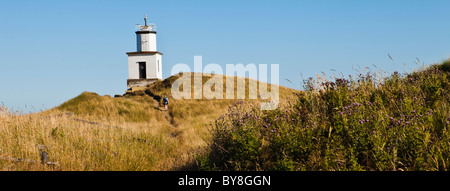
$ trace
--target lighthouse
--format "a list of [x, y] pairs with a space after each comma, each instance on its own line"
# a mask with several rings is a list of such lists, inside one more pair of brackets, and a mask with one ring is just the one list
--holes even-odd
[[134, 87], [145, 87], [150, 84], [154, 83], [155, 81], [162, 80], [162, 64], [161, 59], [163, 54], [157, 51], [156, 38], [156, 25], [151, 23], [147, 23], [147, 16], [144, 16], [145, 25], [136, 25], [135, 29], [137, 50], [134, 52], [127, 52], [128, 58], [128, 67], [129, 77], [127, 81], [127, 89], [131, 89]]

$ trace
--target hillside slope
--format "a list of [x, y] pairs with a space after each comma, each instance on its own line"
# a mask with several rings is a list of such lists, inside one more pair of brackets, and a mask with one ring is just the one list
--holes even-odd
[[[210, 138], [208, 124], [226, 112], [235, 100], [231, 99], [188, 99], [174, 100], [171, 95], [171, 86], [178, 76], [173, 76], [153, 84], [148, 89], [127, 94], [122, 97], [101, 96], [91, 92], [84, 92], [80, 95], [52, 109], [39, 113], [23, 116], [9, 115], [5, 118], [0, 118], [0, 129], [10, 133], [3, 134], [1, 141], [2, 156], [8, 158], [24, 158], [39, 161], [41, 153], [40, 147], [44, 145], [51, 161], [57, 161], [59, 165], [50, 167], [39, 163], [28, 164], [24, 163], [11, 163], [6, 160], [0, 161], [6, 162], [9, 170], [173, 170], [184, 168], [187, 164], [192, 163], [197, 155], [202, 153]], [[291, 89], [280, 86], [280, 98], [290, 100], [295, 90]], [[159, 102], [164, 93], [169, 97], [170, 103], [169, 111], [164, 111]], [[204, 77], [203, 84], [210, 78]], [[249, 80], [246, 79], [247, 93]], [[247, 100], [255, 103], [259, 100]]]
[[269, 170], [348, 171], [446, 171], [450, 170], [450, 59], [441, 63], [403, 74], [396, 72], [387, 77], [375, 72], [362, 73], [355, 78], [344, 79], [338, 78], [320, 83], [311, 78], [306, 83], [306, 90], [298, 94], [295, 102], [285, 108], [263, 112], [246, 103], [234, 105], [228, 114], [215, 121], [212, 132], [213, 137], [207, 155], [198, 158], [198, 168], [204, 170]]

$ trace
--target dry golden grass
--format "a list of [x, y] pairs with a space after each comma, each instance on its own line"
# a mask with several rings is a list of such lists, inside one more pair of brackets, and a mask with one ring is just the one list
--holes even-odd
[[[24, 115], [16, 114], [6, 111], [0, 112], [0, 170], [26, 170], [105, 171], [112, 170], [125, 171], [176, 170], [184, 168], [193, 161], [195, 156], [203, 151], [209, 140], [208, 124], [226, 112], [233, 99], [184, 99], [176, 100], [171, 97], [170, 88], [172, 84], [178, 77], [174, 76], [162, 81], [158, 82], [149, 87], [146, 94], [141, 96], [127, 96], [116, 98], [105, 96], [100, 96], [95, 93], [85, 92], [55, 108], [39, 113]], [[58, 165], [44, 165], [40, 163], [41, 154], [38, 148], [39, 145], [45, 145], [51, 161], [58, 162]], [[287, 101], [293, 99], [294, 90], [280, 86], [280, 99]], [[165, 94], [168, 96], [170, 101], [169, 111], [164, 111], [157, 100]], [[19, 162], [12, 160], [17, 158], [33, 160], [32, 162]], [[245, 83], [248, 91], [249, 79]], [[203, 84], [210, 78], [204, 77]], [[249, 100], [257, 104], [259, 100]]]

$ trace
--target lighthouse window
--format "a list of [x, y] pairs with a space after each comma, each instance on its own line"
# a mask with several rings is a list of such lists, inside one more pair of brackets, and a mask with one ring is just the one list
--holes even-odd
[[139, 66], [139, 78], [142, 79], [146, 79], [146, 62], [138, 62]]
[[158, 72], [160, 72], [160, 61], [158, 59], [157, 63], [158, 61], [157, 66], [158, 64]]

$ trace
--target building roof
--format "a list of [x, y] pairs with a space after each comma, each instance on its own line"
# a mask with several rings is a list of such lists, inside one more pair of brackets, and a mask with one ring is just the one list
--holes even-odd
[[141, 30], [134, 32], [137, 34], [150, 33], [156, 33], [154, 34], [158, 33], [156, 31], [148, 30]]
[[128, 52], [125, 54], [130, 55], [145, 54], [159, 54], [163, 55], [163, 53], [156, 51], [140, 51], [138, 52]]

